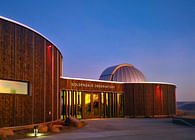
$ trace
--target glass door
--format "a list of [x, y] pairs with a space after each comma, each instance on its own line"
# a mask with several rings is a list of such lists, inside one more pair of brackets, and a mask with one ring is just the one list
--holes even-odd
[[85, 95], [85, 118], [90, 118], [92, 113], [92, 109], [91, 100], [91, 94], [87, 93]]
[[100, 94], [98, 93], [85, 93], [85, 118], [93, 118], [100, 117]]
[[93, 117], [100, 117], [100, 96], [99, 98], [100, 94], [95, 93], [97, 94], [92, 94], [93, 100], [92, 98], [93, 104]]

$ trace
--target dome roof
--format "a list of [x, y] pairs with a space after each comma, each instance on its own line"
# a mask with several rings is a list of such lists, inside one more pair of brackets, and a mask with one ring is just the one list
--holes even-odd
[[145, 82], [146, 80], [145, 76], [137, 69], [132, 65], [128, 64], [119, 64], [121, 65], [117, 65], [106, 68], [102, 73], [99, 79], [102, 80], [111, 81], [128, 82]]

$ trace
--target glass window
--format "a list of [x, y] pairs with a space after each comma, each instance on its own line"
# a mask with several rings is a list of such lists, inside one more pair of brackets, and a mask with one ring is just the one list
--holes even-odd
[[124, 115], [124, 106], [123, 108], [124, 104], [124, 101], [123, 94], [117, 93], [117, 104], [118, 110], [117, 108], [119, 117], [123, 117]]
[[74, 92], [74, 106], [73, 104], [74, 115], [76, 118], [76, 110], [77, 100], [76, 96], [77, 98], [76, 94], [77, 94], [75, 90]]
[[104, 93], [102, 91], [101, 96], [101, 117], [105, 117], [105, 113], [104, 100]]
[[104, 95], [106, 96], [106, 117], [110, 117], [109, 104], [109, 100], [108, 102], [109, 98], [109, 93], [105, 93]]
[[85, 97], [85, 115], [86, 117], [90, 117], [91, 115], [91, 94], [87, 94], [86, 92]]
[[63, 119], [64, 121], [65, 115], [65, 108], [66, 110], [64, 99], [64, 91], [62, 89], [61, 94], [61, 102], [62, 108], [61, 112], [62, 110], [61, 115], [61, 119]]
[[11, 94], [15, 94], [28, 95], [28, 82], [13, 81], [9, 80], [0, 80], [0, 93]]
[[93, 94], [93, 106], [94, 116], [98, 116], [99, 114], [99, 94]]
[[114, 111], [114, 102], [113, 93], [110, 93], [110, 98], [111, 110], [111, 117], [113, 117]]
[[77, 118], [80, 119], [82, 118], [82, 112], [81, 99], [81, 92], [77, 92], [77, 99], [78, 107], [77, 114]]
[[72, 91], [69, 91], [69, 111], [71, 117], [72, 115]]

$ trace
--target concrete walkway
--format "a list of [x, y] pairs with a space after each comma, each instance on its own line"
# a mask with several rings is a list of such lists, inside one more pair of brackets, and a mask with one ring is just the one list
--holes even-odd
[[[142, 140], [149, 140], [153, 139], [164, 140], [195, 140], [195, 128], [173, 124], [171, 119], [137, 119], [115, 118], [111, 118], [113, 119], [108, 119], [88, 120], [84, 120], [89, 124], [84, 127], [67, 133], [63, 133], [55, 135], [39, 138], [39, 140], [127, 140], [131, 139]], [[24, 139], [27, 140], [35, 140], [36, 138], [32, 139]]]

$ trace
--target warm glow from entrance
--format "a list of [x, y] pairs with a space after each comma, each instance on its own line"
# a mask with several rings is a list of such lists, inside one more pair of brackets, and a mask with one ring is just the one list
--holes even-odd
[[85, 104], [89, 104], [91, 101], [91, 95], [90, 94], [86, 94], [85, 97]]

